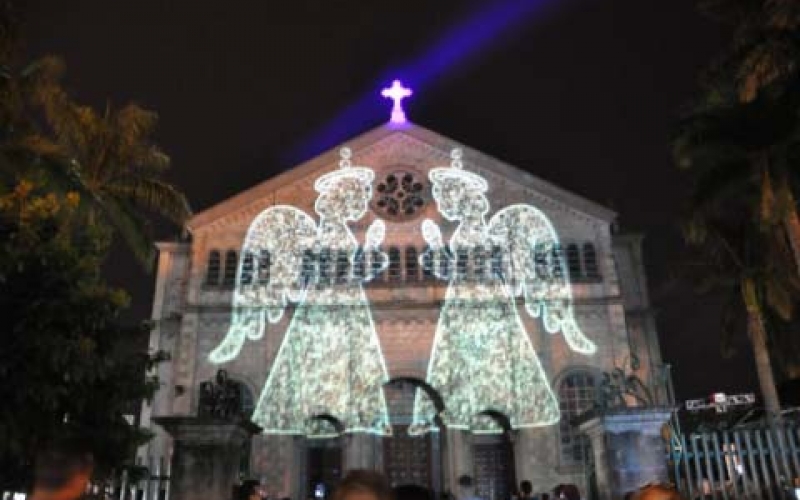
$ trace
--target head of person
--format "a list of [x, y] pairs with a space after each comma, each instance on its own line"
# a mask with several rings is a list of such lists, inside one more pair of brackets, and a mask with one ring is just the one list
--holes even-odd
[[631, 500], [683, 500], [681, 494], [669, 485], [655, 484], [651, 484], [645, 486], [634, 492], [629, 493]]
[[237, 500], [261, 500], [260, 489], [260, 485], [259, 481], [255, 480], [245, 480], [239, 487], [237, 493]]
[[44, 448], [36, 457], [34, 472], [34, 483], [32, 496], [34, 500], [74, 500], [79, 498], [87, 491], [94, 467], [93, 456], [89, 450], [76, 441], [64, 441]]
[[573, 500], [580, 500], [581, 496], [579, 491], [576, 485], [572, 484], [559, 484], [553, 491], [554, 497], [558, 499]]
[[532, 494], [533, 489], [532, 484], [531, 482], [527, 480], [522, 480], [524, 481], [521, 481], [519, 489], [521, 494], [526, 497], [530, 497]]
[[466, 474], [459, 476], [458, 481], [459, 488], [462, 497], [472, 496], [474, 492], [474, 481], [472, 477]]
[[336, 488], [333, 494], [332, 500], [393, 500], [392, 491], [388, 481], [384, 475], [378, 472], [369, 470], [350, 470]]

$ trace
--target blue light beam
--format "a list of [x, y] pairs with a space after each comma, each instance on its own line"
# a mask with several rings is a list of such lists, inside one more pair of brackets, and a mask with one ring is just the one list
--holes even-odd
[[[314, 156], [371, 127], [379, 120], [378, 110], [382, 99], [374, 90], [399, 77], [413, 88], [420, 89], [449, 70], [491, 46], [491, 42], [496, 42], [502, 34], [520, 26], [533, 15], [541, 12], [548, 6], [554, 4], [554, 0], [506, 0], [475, 11], [465, 20], [455, 25], [443, 34], [430, 50], [396, 69], [388, 70], [357, 100], [345, 108], [327, 124], [312, 134], [310, 138], [290, 148], [284, 160], [289, 164], [294, 164]], [[390, 125], [400, 128], [404, 125], [398, 122]]]

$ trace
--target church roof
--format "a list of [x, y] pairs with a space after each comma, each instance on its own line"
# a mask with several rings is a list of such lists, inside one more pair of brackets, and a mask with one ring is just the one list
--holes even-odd
[[[456, 146], [462, 149], [465, 163], [479, 165], [484, 169], [492, 171], [588, 215], [609, 222], [613, 221], [617, 215], [614, 211], [588, 199], [559, 187], [528, 172], [492, 157], [424, 127], [409, 122], [401, 125], [389, 123], [382, 125], [344, 142], [354, 153], [354, 162], [358, 162], [359, 151], [395, 135], [405, 135], [443, 152], [449, 157], [449, 151]], [[339, 162], [339, 145], [301, 164], [270, 178], [223, 201], [193, 215], [186, 224], [187, 228], [192, 231], [211, 223], [260, 199], [269, 196], [278, 189], [298, 181], [316, 172], [326, 170]]]

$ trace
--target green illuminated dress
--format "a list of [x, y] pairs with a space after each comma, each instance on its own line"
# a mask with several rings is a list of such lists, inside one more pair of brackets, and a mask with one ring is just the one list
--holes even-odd
[[[545, 329], [552, 333], [561, 331], [572, 349], [589, 355], [596, 347], [581, 332], [574, 318], [569, 282], [562, 257], [556, 252], [557, 236], [545, 215], [529, 205], [513, 205], [497, 212], [487, 225], [484, 217], [490, 206], [484, 194], [488, 187], [484, 179], [476, 174], [462, 170], [459, 157], [454, 157], [454, 167], [432, 169], [433, 194], [442, 217], [459, 223], [448, 245], [444, 247], [438, 226], [430, 220], [423, 222], [422, 232], [431, 249], [431, 254], [424, 257], [423, 264], [432, 265], [437, 276], [450, 282], [437, 326], [426, 382], [440, 393], [444, 403], [443, 422], [449, 427], [485, 431], [496, 430], [482, 414], [494, 411], [507, 417], [513, 429], [555, 424], [560, 418], [558, 403], [518, 312], [517, 297], [523, 296], [528, 314], [542, 318]], [[428, 399], [418, 392], [415, 404], [413, 433], [431, 428], [435, 411]]]
[[[380, 434], [390, 433], [388, 413], [383, 391], [388, 375], [362, 282], [371, 279], [386, 267], [386, 254], [379, 250], [385, 231], [384, 223], [377, 219], [367, 231], [363, 252], [347, 224], [364, 216], [371, 193], [372, 170], [361, 167], [350, 167], [349, 150], [342, 149], [341, 169], [320, 177], [314, 185], [319, 194], [314, 209], [320, 216], [319, 225], [304, 212], [292, 206], [273, 206], [261, 213], [251, 224], [243, 247], [233, 304], [233, 316], [226, 338], [208, 357], [215, 363], [229, 362], [238, 356], [246, 339], [261, 339], [268, 323], [278, 323], [290, 302], [297, 304], [269, 373], [252, 418], [268, 434], [318, 435], [333, 432], [368, 432]], [[369, 254], [371, 261], [366, 273], [354, 274], [356, 255]], [[342, 269], [342, 258], [348, 264]], [[328, 259], [318, 258], [324, 253]]]

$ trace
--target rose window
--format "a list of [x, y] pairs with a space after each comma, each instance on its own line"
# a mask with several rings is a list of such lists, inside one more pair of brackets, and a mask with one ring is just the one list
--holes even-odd
[[425, 206], [425, 184], [413, 173], [406, 171], [396, 171], [389, 174], [383, 179], [378, 181], [376, 185], [373, 205], [376, 210], [389, 218], [404, 218], [411, 217], [418, 213]]

